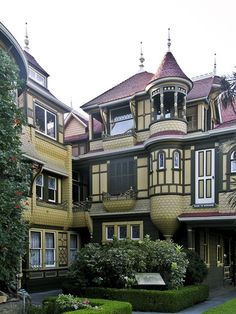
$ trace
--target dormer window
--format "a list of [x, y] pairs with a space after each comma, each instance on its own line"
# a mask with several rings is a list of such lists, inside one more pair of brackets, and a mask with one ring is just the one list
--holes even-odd
[[30, 67], [29, 68], [29, 78], [30, 78], [39, 84], [45, 87], [47, 87], [46, 82], [46, 77], [34, 69]]
[[112, 109], [110, 112], [110, 135], [115, 135], [127, 133], [133, 129], [133, 116], [130, 110], [129, 106], [125, 106], [117, 109]]
[[37, 104], [35, 104], [35, 125], [37, 130], [42, 133], [52, 138], [56, 139], [56, 115], [53, 113], [40, 106]]

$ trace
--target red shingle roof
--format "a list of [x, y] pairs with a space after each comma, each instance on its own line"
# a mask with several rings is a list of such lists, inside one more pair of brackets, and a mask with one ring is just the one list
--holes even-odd
[[150, 82], [160, 79], [170, 77], [177, 77], [185, 79], [190, 81], [191, 83], [191, 80], [187, 77], [178, 64], [176, 60], [171, 52], [167, 52], [164, 57], [157, 71], [153, 77], [151, 78]]
[[224, 213], [220, 212], [194, 212], [196, 213], [192, 212], [194, 213], [184, 213], [178, 216], [181, 217], [207, 217], [224, 216], [236, 216], [236, 213], [228, 212]]
[[153, 74], [145, 71], [136, 74], [119, 84], [90, 101], [83, 105], [81, 108], [85, 108], [92, 105], [97, 105], [102, 104], [120, 99], [132, 96], [136, 93], [144, 91], [147, 84], [153, 75]]

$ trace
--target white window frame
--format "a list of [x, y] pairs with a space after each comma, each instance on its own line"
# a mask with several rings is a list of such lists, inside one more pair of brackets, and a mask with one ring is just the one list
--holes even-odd
[[[140, 224], [131, 224], [130, 229], [130, 234], [131, 232], [130, 237], [131, 239], [137, 241], [141, 239], [141, 237], [140, 239], [141, 231]], [[133, 237], [133, 228], [134, 226], [138, 226], [139, 228], [139, 237], [137, 238]]]
[[[37, 268], [41, 268], [42, 266], [42, 231], [36, 230], [31, 230], [29, 231], [30, 235], [30, 241], [29, 246], [30, 244], [29, 264], [31, 269]], [[41, 243], [40, 247], [32, 248], [32, 233], [38, 233], [40, 237], [40, 245]], [[40, 261], [39, 265], [32, 265], [31, 260], [32, 262], [31, 256], [32, 258], [32, 251], [34, 250], [38, 250], [39, 252]]]
[[[44, 235], [45, 249], [45, 267], [48, 268], [55, 267], [56, 265], [56, 237], [55, 232], [45, 231]], [[54, 243], [54, 247], [52, 248], [47, 248], [46, 245], [46, 235], [48, 234], [53, 234]], [[53, 257], [54, 263], [52, 264], [46, 264], [46, 254], [47, 250], [48, 250], [52, 251], [53, 249]]]
[[[201, 150], [195, 151], [195, 204], [214, 204], [215, 202], [215, 149], [203, 149], [205, 150]], [[207, 176], [206, 169], [206, 155], [210, 150], [211, 152], [211, 174]], [[203, 163], [204, 161], [203, 170], [203, 174], [202, 176], [198, 176], [199, 171], [198, 167], [199, 161], [199, 153], [203, 153]], [[211, 197], [207, 198], [206, 195], [206, 184], [207, 180], [211, 180]], [[199, 181], [203, 181], [203, 191], [204, 195], [203, 197], [199, 197]]]
[[[56, 203], [57, 186], [57, 178], [52, 176], [48, 176], [48, 187], [47, 185], [48, 193], [48, 201], [51, 202]], [[55, 187], [54, 189], [50, 189], [49, 186], [49, 179], [51, 178], [55, 179]], [[54, 199], [50, 199], [49, 196], [49, 190], [55, 191], [54, 192]]]
[[[37, 196], [38, 199], [43, 200], [44, 192], [44, 176], [45, 175], [41, 174], [37, 176], [36, 181], [36, 187], [39, 186], [41, 190], [41, 197], [39, 197]], [[42, 178], [42, 185], [37, 184], [37, 178], [41, 176]]]
[[[37, 106], [38, 107], [42, 109], [43, 111], [44, 109], [44, 124], [45, 132], [43, 132], [37, 129], [37, 127], [36, 126], [36, 131], [52, 139], [56, 139], [57, 137], [57, 118], [56, 114], [51, 111], [48, 110], [39, 104], [38, 103], [34, 103], [35, 108], [35, 110]], [[48, 113], [52, 114], [55, 118], [55, 122], [54, 126], [55, 130], [55, 136], [52, 136], [47, 133], [47, 113]], [[35, 125], [36, 123], [36, 111], [35, 113]]]
[[230, 158], [230, 165], [231, 173], [235, 173], [236, 171], [236, 150], [235, 150], [231, 153]]
[[29, 65], [29, 78], [30, 78], [39, 84], [45, 87], [47, 87], [46, 81], [46, 77], [42, 74], [31, 67]]

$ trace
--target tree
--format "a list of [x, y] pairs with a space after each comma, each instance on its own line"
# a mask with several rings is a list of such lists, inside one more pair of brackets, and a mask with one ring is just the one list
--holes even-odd
[[0, 291], [12, 284], [11, 283], [16, 281], [16, 275], [19, 270], [20, 260], [24, 253], [26, 245], [27, 233], [27, 226], [22, 216], [26, 204], [29, 184], [29, 166], [22, 156], [20, 136], [22, 132], [22, 126], [25, 122], [22, 110], [16, 105], [16, 94], [20, 84], [18, 73], [19, 73], [17, 66], [7, 52], [0, 48], [0, 266]]
[[222, 77], [221, 80], [221, 88], [220, 93], [218, 97], [219, 102], [226, 108], [230, 106], [233, 108], [235, 115], [236, 113], [236, 107], [235, 109], [236, 101], [236, 72], [233, 72], [231, 76], [227, 77]]

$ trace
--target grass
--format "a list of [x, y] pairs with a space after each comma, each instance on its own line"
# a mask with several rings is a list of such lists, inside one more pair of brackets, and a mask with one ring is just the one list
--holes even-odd
[[233, 299], [216, 307], [206, 311], [202, 314], [231, 314], [236, 313], [236, 298]]

